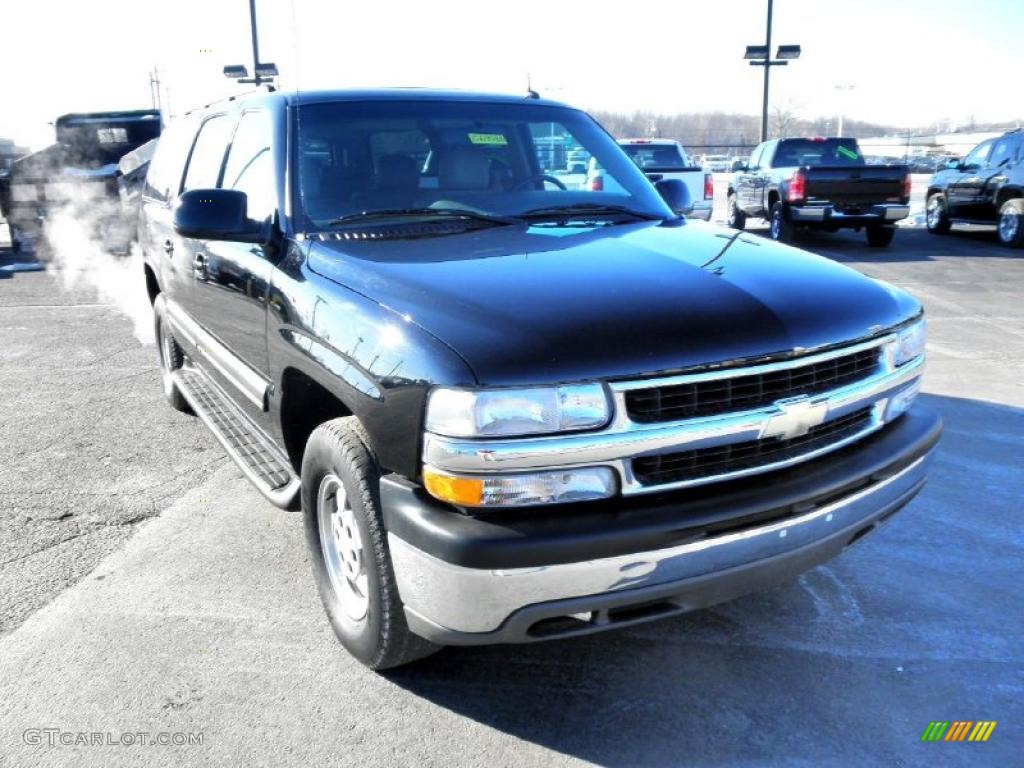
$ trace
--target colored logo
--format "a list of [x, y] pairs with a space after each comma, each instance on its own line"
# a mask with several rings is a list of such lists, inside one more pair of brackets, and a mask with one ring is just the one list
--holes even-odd
[[998, 721], [932, 721], [928, 725], [921, 737], [921, 741], [988, 741]]

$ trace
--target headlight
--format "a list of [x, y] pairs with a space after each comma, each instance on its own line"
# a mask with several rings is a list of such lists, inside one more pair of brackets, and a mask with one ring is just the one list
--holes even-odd
[[426, 416], [426, 429], [434, 434], [452, 437], [502, 437], [544, 434], [597, 428], [606, 424], [610, 417], [610, 408], [607, 394], [603, 385], [588, 384], [517, 389], [467, 390], [439, 388], [432, 391], [428, 400]]
[[897, 338], [894, 356], [894, 365], [900, 366], [924, 354], [926, 343], [926, 322], [923, 316], [920, 320], [900, 331]]
[[607, 467], [588, 467], [529, 473], [502, 475], [457, 476], [439, 472], [427, 467], [423, 471], [424, 488], [434, 497], [459, 506], [482, 507], [513, 507], [546, 504], [566, 503], [606, 498], [615, 494], [617, 490], [614, 471]]

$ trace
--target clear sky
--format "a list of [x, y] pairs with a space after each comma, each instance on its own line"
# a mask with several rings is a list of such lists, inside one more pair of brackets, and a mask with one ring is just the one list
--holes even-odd
[[[528, 71], [541, 93], [589, 109], [661, 112], [720, 110], [756, 114], [760, 111], [761, 73], [741, 59], [745, 45], [764, 42], [766, 0], [649, 0], [643, 3], [560, 0], [375, 0], [259, 0], [261, 58], [278, 63], [284, 88], [410, 85], [524, 92]], [[773, 44], [802, 44], [802, 59], [773, 73], [772, 101], [807, 117], [836, 114], [899, 125], [1024, 118], [1017, 82], [1024, 56], [1024, 0], [776, 0]], [[158, 66], [173, 113], [242, 89], [221, 76], [223, 64], [249, 62], [248, 0], [2, 0], [0, 51], [0, 135], [38, 148], [50, 142], [50, 120], [68, 111], [150, 107], [148, 70]]]

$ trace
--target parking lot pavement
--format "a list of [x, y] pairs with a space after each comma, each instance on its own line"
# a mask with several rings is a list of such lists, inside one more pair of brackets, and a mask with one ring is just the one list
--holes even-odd
[[[0, 377], [0, 388], [15, 400], [16, 434], [5, 433], [3, 479], [4, 511], [31, 488], [33, 510], [58, 508], [79, 476], [111, 491], [98, 515], [145, 494], [160, 513], [105, 547], [112, 552], [76, 584], [0, 639], [0, 765], [301, 765], [344, 762], [366, 765], [554, 765], [587, 762], [608, 765], [1019, 765], [1024, 745], [1024, 629], [1022, 516], [1024, 449], [1024, 256], [999, 247], [990, 231], [937, 237], [909, 228], [885, 252], [866, 248], [854, 233], [807, 237], [801, 245], [916, 292], [930, 316], [929, 366], [922, 403], [943, 413], [947, 427], [928, 487], [892, 522], [835, 561], [781, 587], [691, 615], [598, 636], [526, 646], [447, 650], [417, 665], [380, 676], [358, 667], [334, 641], [315, 596], [298, 516], [269, 508], [198, 427], [162, 406], [150, 350], [132, 347], [130, 327], [107, 309], [70, 309], [87, 297], [46, 294], [56, 307], [33, 312], [23, 307], [54, 288], [45, 275], [16, 275], [0, 282]], [[202, 732], [203, 744], [188, 746], [53, 746], [24, 744], [27, 728], [58, 728], [67, 733]], [[933, 720], [998, 720], [987, 743], [920, 743], [921, 732]]]

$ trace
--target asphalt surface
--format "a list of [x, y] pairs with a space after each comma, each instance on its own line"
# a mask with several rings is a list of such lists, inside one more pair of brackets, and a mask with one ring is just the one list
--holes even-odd
[[[695, 614], [597, 636], [538, 645], [446, 650], [426, 662], [382, 676], [364, 670], [337, 645], [316, 598], [298, 516], [270, 508], [227, 459], [199, 423], [164, 406], [152, 348], [139, 346], [126, 319], [85, 290], [66, 292], [46, 273], [0, 274], [0, 602], [0, 766], [236, 765], [718, 765], [1020, 765], [1024, 747], [1024, 565], [1024, 479], [1024, 253], [1003, 250], [986, 230], [940, 237], [907, 228], [888, 251], [869, 250], [855, 234], [807, 237], [801, 245], [915, 292], [926, 304], [930, 319], [929, 364], [922, 403], [945, 416], [946, 432], [926, 490], [892, 522], [835, 561], [788, 585]], [[64, 745], [25, 729], [58, 728], [73, 743], [81, 732], [115, 740], [137, 733], [202, 733], [202, 745]], [[998, 720], [988, 743], [920, 743], [921, 733], [934, 720]]]

